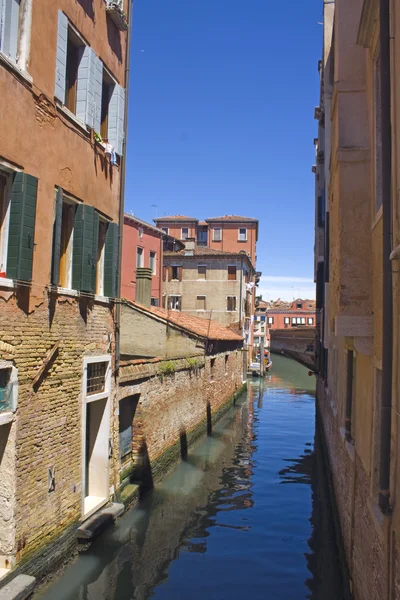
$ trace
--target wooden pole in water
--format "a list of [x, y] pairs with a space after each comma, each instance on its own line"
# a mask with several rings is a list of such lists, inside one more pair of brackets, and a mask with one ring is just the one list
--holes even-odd
[[265, 374], [265, 367], [264, 350], [264, 346], [265, 340], [264, 336], [260, 336], [260, 377], [264, 378]]

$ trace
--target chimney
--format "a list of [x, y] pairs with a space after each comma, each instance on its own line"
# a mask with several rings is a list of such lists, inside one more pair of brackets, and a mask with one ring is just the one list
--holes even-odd
[[150, 306], [151, 304], [152, 275], [152, 269], [139, 267], [136, 270], [136, 302], [145, 306]]
[[195, 238], [187, 238], [184, 243], [185, 243], [185, 246], [184, 255], [189, 256], [193, 256], [194, 254], [195, 249], [196, 245], [196, 241]]

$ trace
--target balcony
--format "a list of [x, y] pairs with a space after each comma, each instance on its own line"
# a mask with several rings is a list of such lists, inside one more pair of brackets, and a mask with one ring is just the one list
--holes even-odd
[[109, 16], [119, 30], [123, 31], [127, 30], [128, 26], [127, 16], [125, 12], [123, 11], [123, 7], [122, 0], [106, 0], [106, 11]]

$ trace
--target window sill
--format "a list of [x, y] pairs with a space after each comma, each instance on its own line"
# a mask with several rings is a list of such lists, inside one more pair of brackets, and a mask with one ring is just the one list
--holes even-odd
[[80, 291], [67, 288], [65, 288], [58, 286], [52, 286], [51, 291], [59, 295], [63, 295], [68, 296], [77, 297], [79, 296], [79, 292]]
[[76, 125], [83, 131], [88, 135], [89, 135], [89, 133], [87, 127], [83, 121], [82, 121], [73, 113], [65, 106], [61, 104], [56, 100], [56, 106], [57, 110], [65, 115], [69, 120], [73, 121], [75, 125]]
[[108, 297], [103, 296], [99, 295], [95, 295], [94, 298], [95, 302], [106, 304], [109, 304], [110, 302], [110, 298]]
[[0, 288], [6, 288], [15, 289], [15, 284], [13, 280], [6, 278], [4, 278], [0, 277]]
[[248, 242], [247, 238], [246, 240], [242, 240], [238, 239], [238, 241], [237, 239], [238, 243], [247, 243]]
[[22, 69], [10, 58], [0, 51], [0, 63], [2, 63], [6, 65], [12, 69], [15, 73], [25, 81], [31, 85], [32, 85], [33, 81], [33, 79], [31, 75], [26, 71]]
[[14, 412], [8, 411], [9, 412], [0, 413], [0, 426], [8, 424], [14, 421], [15, 419], [15, 414]]

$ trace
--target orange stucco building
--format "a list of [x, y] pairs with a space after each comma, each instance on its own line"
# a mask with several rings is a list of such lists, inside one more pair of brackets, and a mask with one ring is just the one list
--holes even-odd
[[126, 66], [130, 2], [58, 0], [5, 0], [1, 3], [5, 16], [0, 22], [0, 385], [0, 577], [6, 576], [22, 559], [40, 552], [110, 500], [116, 453], [112, 453], [116, 363], [117, 357], [116, 321], [118, 317], [115, 299], [119, 296], [118, 259], [121, 182], [125, 150]]

